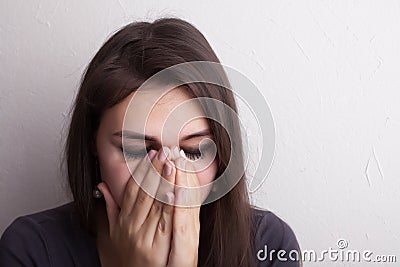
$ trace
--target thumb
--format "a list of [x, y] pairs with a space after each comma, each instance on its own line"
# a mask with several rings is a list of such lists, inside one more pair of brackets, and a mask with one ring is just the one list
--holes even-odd
[[100, 182], [97, 187], [100, 190], [104, 197], [106, 202], [106, 208], [109, 224], [109, 226], [110, 234], [114, 228], [118, 218], [119, 212], [119, 207], [112, 195], [109, 188], [105, 182]]

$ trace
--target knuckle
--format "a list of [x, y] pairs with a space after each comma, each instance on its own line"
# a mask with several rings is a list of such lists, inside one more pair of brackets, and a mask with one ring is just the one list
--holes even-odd
[[169, 205], [165, 205], [163, 209], [163, 213], [168, 216], [174, 215], [173, 214], [173, 206]]
[[135, 248], [141, 252], [142, 253], [144, 252], [145, 246], [144, 248], [144, 243], [142, 239], [133, 237], [132, 240], [133, 243]]
[[135, 233], [136, 235], [137, 230], [134, 223], [127, 218], [125, 217], [121, 217], [119, 221], [120, 229], [121, 233], [125, 236], [127, 236], [131, 238], [135, 238]]
[[159, 221], [158, 226], [158, 231], [162, 234], [166, 234], [167, 232], [167, 223], [164, 217], [162, 216]]
[[146, 262], [146, 266], [153, 266], [152, 264], [154, 260], [154, 256], [149, 253], [146, 251], [143, 253], [144, 261]]
[[137, 203], [140, 205], [145, 203], [147, 199], [147, 197], [148, 197], [146, 193], [142, 192], [141, 191], [138, 195], [137, 199]]
[[127, 226], [126, 232], [127, 236], [128, 236], [133, 239], [135, 239], [135, 235], [136, 231], [135, 227], [131, 224]]
[[180, 234], [184, 236], [186, 235], [188, 228], [187, 230], [187, 225], [185, 224], [181, 224], [183, 225], [176, 226], [175, 231], [179, 234]]
[[158, 214], [161, 210], [161, 206], [158, 201], [155, 201], [152, 207], [152, 210], [153, 214]]
[[123, 216], [119, 216], [118, 219], [118, 224], [120, 228], [124, 228], [123, 227], [125, 223], [125, 220]]

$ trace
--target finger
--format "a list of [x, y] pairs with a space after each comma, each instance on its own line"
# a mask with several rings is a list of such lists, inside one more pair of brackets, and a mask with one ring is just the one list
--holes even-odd
[[168, 203], [163, 205], [162, 212], [160, 217], [157, 223], [153, 240], [152, 247], [156, 247], [165, 250], [170, 251], [173, 229], [174, 201], [175, 197], [174, 193], [168, 191], [167, 195]]
[[174, 162], [169, 160], [166, 160], [163, 167], [162, 172], [162, 178], [164, 178], [160, 180], [160, 183], [156, 193], [156, 199], [163, 203], [169, 203], [167, 198], [167, 194], [168, 192], [172, 192], [173, 194], [175, 187], [175, 175], [176, 171]]
[[[173, 203], [174, 199], [173, 189], [174, 187], [172, 186], [167, 189], [162, 190], [161, 189], [162, 187], [160, 183], [157, 194], [159, 200], [155, 200], [151, 208], [149, 215], [146, 220], [144, 224], [146, 228], [145, 232], [147, 237], [151, 239], [153, 246], [157, 246], [158, 249], [169, 249], [170, 242], [172, 234]], [[165, 179], [173, 185], [175, 178], [175, 169], [170, 162], [166, 162], [164, 165], [162, 174]], [[168, 189], [168, 192], [164, 191]]]
[[141, 183], [144, 176], [145, 176], [151, 165], [151, 162], [157, 153], [157, 150], [150, 150], [146, 156], [141, 159], [139, 163], [133, 171], [131, 176], [128, 181], [126, 185], [123, 199], [121, 205], [121, 216], [128, 216], [131, 212], [136, 199], [139, 188], [140, 183]]
[[184, 234], [186, 228], [192, 225], [198, 226], [199, 222], [199, 217], [200, 205], [199, 188], [195, 188], [199, 186], [199, 184], [196, 173], [194, 171], [194, 167], [188, 162], [184, 159], [179, 159], [177, 162], [178, 169], [176, 175], [176, 183], [177, 187], [175, 191], [176, 193], [175, 197], [176, 197], [175, 203], [179, 203], [174, 207], [173, 232], [176, 232]]
[[201, 196], [201, 190], [199, 180], [196, 173], [195, 165], [188, 161], [187, 161], [186, 165], [187, 175], [187, 184], [189, 193], [188, 196], [189, 200], [188, 201], [191, 207], [195, 208], [196, 207], [200, 207], [202, 203]]
[[109, 230], [111, 234], [117, 222], [118, 217], [120, 210], [118, 205], [114, 199], [109, 188], [105, 182], [100, 182], [97, 187], [102, 193], [105, 199], [106, 203], [106, 210], [109, 223]]
[[137, 227], [141, 227], [147, 218], [154, 201], [154, 197], [158, 189], [159, 184], [161, 179], [161, 172], [165, 161], [169, 155], [171, 151], [166, 147], [164, 147], [158, 151], [157, 155], [153, 158], [152, 163], [152, 167], [149, 168], [141, 183], [133, 208], [129, 216], [132, 218], [133, 222]]
[[175, 183], [176, 183], [175, 196], [176, 197], [175, 202], [177, 207], [188, 207], [192, 206], [193, 203], [190, 202], [190, 197], [191, 191], [193, 191], [194, 190], [190, 188], [189, 182], [189, 178], [188, 161], [184, 158], [181, 157], [176, 160], [177, 170], [176, 178]]
[[182, 171], [184, 170], [186, 161], [181, 157], [180, 157], [176, 159], [175, 158], [176, 169], [176, 173], [175, 182], [176, 186], [175, 191], [175, 205], [180, 206], [184, 204], [183, 202], [182, 204], [183, 198], [186, 182], [186, 176], [184, 172]]

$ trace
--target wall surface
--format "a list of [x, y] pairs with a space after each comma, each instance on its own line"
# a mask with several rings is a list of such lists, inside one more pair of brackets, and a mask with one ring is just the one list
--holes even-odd
[[[188, 20], [202, 31], [223, 63], [233, 67], [245, 74], [258, 86], [268, 101], [273, 114], [276, 128], [276, 150], [274, 163], [264, 184], [252, 197], [255, 204], [273, 211], [287, 222], [295, 232], [302, 248], [318, 252], [330, 248], [337, 248], [338, 239], [345, 239], [350, 250], [372, 250], [374, 254], [393, 255], [400, 261], [400, 167], [398, 155], [400, 151], [400, 52], [400, 1], [247, 1], [243, 2], [223, 1], [134, 1], [130, 0], [102, 1], [1, 0], [0, 8], [0, 234], [17, 216], [53, 207], [69, 201], [65, 184], [65, 172], [59, 170], [60, 155], [68, 118], [67, 114], [77, 90], [81, 75], [86, 65], [105, 40], [120, 27], [134, 20], [152, 20], [159, 17], [172, 15]], [[322, 266], [349, 266], [354, 264], [326, 260]], [[394, 266], [397, 264], [369, 263], [368, 266]], [[322, 264], [306, 262], [307, 266]], [[362, 262], [354, 265], [365, 266]]]

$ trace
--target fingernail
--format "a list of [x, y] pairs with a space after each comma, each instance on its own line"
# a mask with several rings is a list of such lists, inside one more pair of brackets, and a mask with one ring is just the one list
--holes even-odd
[[178, 158], [180, 156], [178, 147], [176, 145], [173, 150], [173, 152], [174, 158]]
[[181, 149], [180, 152], [177, 153], [181, 154], [179, 155], [185, 159], [187, 159], [185, 152], [184, 153], [183, 149]]
[[148, 155], [147, 159], [150, 163], [152, 161], [155, 156], [157, 152], [158, 151], [152, 150], [151, 149], [148, 153]]
[[168, 164], [170, 163], [165, 163], [163, 169], [163, 176], [170, 176], [172, 172], [172, 167]]
[[158, 158], [159, 161], [164, 162], [169, 154], [170, 153], [170, 149], [167, 147], [161, 147], [163, 148], [159, 151]]

